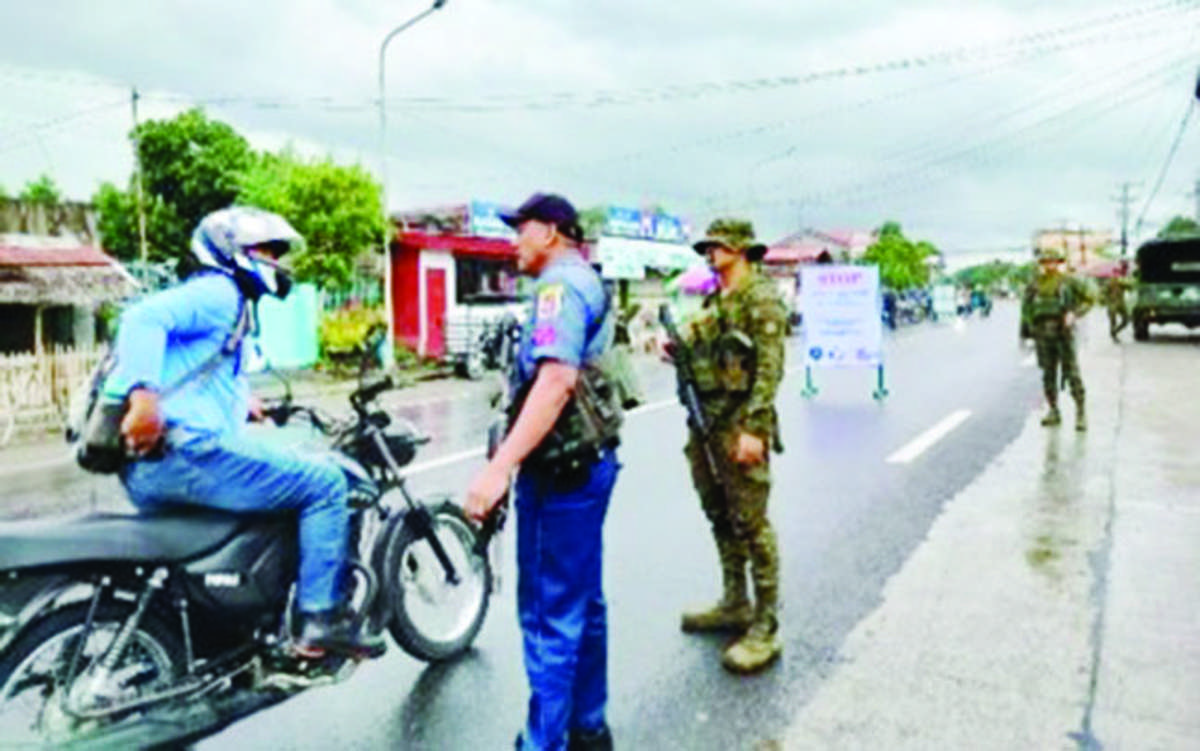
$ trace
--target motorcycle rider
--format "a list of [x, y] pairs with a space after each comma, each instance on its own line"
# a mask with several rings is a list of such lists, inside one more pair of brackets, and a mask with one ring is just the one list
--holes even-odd
[[[142, 299], [122, 313], [115, 348], [118, 364], [104, 386], [108, 395], [127, 398], [128, 410], [120, 426], [127, 448], [138, 457], [119, 472], [132, 503], [145, 512], [173, 504], [197, 505], [235, 513], [297, 512], [300, 554], [297, 600], [300, 625], [287, 647], [296, 656], [315, 659], [329, 652], [354, 656], [379, 656], [386, 648], [381, 636], [369, 637], [357, 632], [344, 609], [341, 592], [347, 559], [349, 509], [347, 480], [336, 464], [314, 457], [305, 457], [245, 436], [243, 427], [249, 419], [261, 419], [261, 409], [253, 405], [243, 363], [243, 344], [234, 329], [256, 319], [256, 304], [264, 293], [283, 299], [291, 287], [290, 277], [278, 263], [282, 256], [304, 241], [288, 222], [276, 214], [249, 207], [231, 207], [204, 216], [192, 236], [187, 263], [194, 269], [181, 283]], [[160, 394], [221, 349], [237, 344], [217, 365], [160, 399]]]

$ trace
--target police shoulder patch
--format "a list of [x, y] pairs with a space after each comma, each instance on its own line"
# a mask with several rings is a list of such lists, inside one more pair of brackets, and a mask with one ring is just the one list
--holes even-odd
[[536, 315], [538, 320], [551, 319], [557, 317], [561, 310], [564, 291], [564, 286], [560, 283], [547, 285], [539, 289], [537, 296]]

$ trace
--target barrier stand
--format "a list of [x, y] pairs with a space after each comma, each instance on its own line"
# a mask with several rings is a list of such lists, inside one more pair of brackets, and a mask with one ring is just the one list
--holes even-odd
[[805, 385], [801, 392], [802, 398], [809, 399], [820, 393], [813, 381], [811, 366], [806, 364], [805, 369]]
[[875, 391], [873, 391], [872, 396], [876, 401], [881, 401], [888, 396], [890, 392], [886, 387], [885, 382], [885, 371], [884, 366], [881, 362], [877, 369], [877, 385]]

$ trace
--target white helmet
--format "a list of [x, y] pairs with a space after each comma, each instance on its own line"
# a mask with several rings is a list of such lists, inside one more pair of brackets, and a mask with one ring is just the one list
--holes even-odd
[[284, 299], [291, 288], [291, 278], [277, 263], [248, 255], [246, 251], [251, 247], [268, 247], [276, 259], [303, 244], [303, 238], [284, 218], [274, 213], [251, 207], [231, 207], [208, 214], [200, 221], [192, 236], [190, 248], [191, 254], [200, 266], [214, 269], [231, 275], [246, 295], [256, 301], [264, 292]]

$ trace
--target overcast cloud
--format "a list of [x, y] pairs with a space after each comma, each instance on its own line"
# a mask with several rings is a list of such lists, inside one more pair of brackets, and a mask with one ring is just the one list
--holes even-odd
[[[533, 189], [561, 190], [579, 204], [659, 205], [702, 224], [716, 213], [746, 213], [769, 239], [803, 226], [871, 228], [889, 218], [950, 252], [1026, 246], [1035, 228], [1063, 224], [1116, 229], [1120, 183], [1135, 182], [1134, 219], [1140, 212], [1192, 99], [1200, 58], [1200, 0], [1105, 2], [1030, 0], [802, 3], [785, 0], [642, 2], [630, 0], [449, 0], [445, 7], [394, 39], [388, 50], [389, 190], [393, 209], [485, 199], [516, 203]], [[88, 198], [101, 181], [126, 182], [130, 169], [130, 86], [140, 88], [142, 118], [168, 117], [195, 103], [238, 129], [258, 148], [294, 147], [380, 169], [377, 102], [378, 46], [389, 30], [429, 5], [367, 0], [40, 0], [0, 0], [0, 183], [12, 194], [43, 171], [52, 175], [72, 198]], [[1161, 190], [1148, 211], [1143, 236], [1174, 214], [1194, 212], [1200, 171], [1200, 113], [1194, 113]]]

